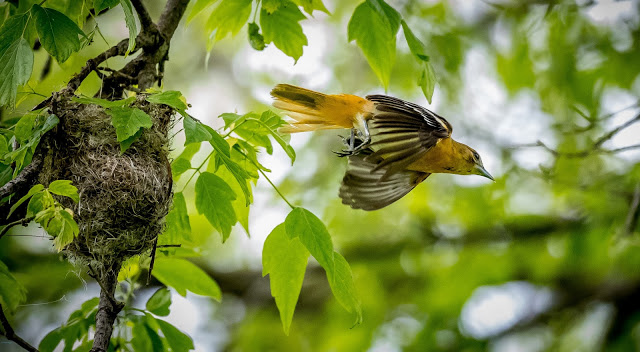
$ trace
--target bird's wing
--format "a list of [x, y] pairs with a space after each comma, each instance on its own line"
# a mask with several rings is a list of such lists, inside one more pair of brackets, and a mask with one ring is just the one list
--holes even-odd
[[372, 118], [368, 121], [371, 137], [371, 147], [374, 151], [372, 156], [384, 160], [376, 165], [375, 170], [386, 169], [386, 173], [383, 177], [384, 180], [394, 173], [402, 171], [409, 165], [421, 157], [442, 138], [447, 138], [451, 136], [452, 128], [447, 120], [431, 111], [416, 104], [385, 95], [370, 95], [365, 98], [375, 103], [375, 110]]
[[396, 201], [408, 193], [416, 186], [427, 178], [431, 174], [414, 171], [403, 170], [392, 174], [384, 180], [382, 179], [387, 171], [387, 167], [377, 168], [382, 159], [372, 154], [372, 149], [366, 149], [355, 155], [349, 156], [348, 165], [339, 193], [343, 203], [355, 209], [361, 209], [370, 211], [382, 208]]

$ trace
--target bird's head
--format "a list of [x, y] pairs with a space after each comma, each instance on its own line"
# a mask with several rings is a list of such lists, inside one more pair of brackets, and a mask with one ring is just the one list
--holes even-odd
[[464, 145], [463, 154], [463, 159], [465, 164], [464, 168], [463, 168], [466, 174], [473, 174], [483, 176], [492, 180], [495, 181], [488, 171], [484, 168], [482, 160], [479, 154], [472, 148]]

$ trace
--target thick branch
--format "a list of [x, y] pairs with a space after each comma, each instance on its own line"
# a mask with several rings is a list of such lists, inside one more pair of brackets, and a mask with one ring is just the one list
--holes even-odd
[[4, 331], [4, 334], [8, 340], [10, 340], [14, 342], [23, 348], [27, 351], [34, 352], [38, 352], [38, 349], [34, 347], [30, 344], [18, 336], [13, 329], [10, 324], [4, 313], [2, 305], [0, 303], [0, 323]]
[[158, 27], [160, 31], [165, 37], [168, 43], [170, 41], [187, 7], [189, 0], [168, 0], [164, 10], [158, 22]]
[[14, 221], [10, 223], [6, 224], [0, 232], [0, 239], [7, 233], [9, 229], [17, 225], [27, 226], [33, 219], [33, 217], [27, 217], [29, 218], [25, 218]]
[[113, 298], [117, 284], [117, 277], [121, 267], [121, 263], [117, 262], [111, 266], [105, 266], [97, 280], [101, 288], [100, 299], [98, 309], [96, 316], [96, 331], [93, 346], [90, 352], [106, 352], [108, 348], [110, 339], [113, 331], [113, 326], [118, 313], [123, 309], [124, 305]]

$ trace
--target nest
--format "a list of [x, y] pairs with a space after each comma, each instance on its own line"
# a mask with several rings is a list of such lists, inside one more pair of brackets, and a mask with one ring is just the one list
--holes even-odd
[[169, 146], [168, 133], [172, 124], [174, 113], [168, 106], [148, 103], [140, 95], [133, 105], [147, 113], [153, 119], [153, 127], [144, 131], [139, 139], [122, 154], [110, 116], [98, 105], [76, 103], [63, 96], [54, 103], [53, 111], [60, 118], [60, 124], [46, 140], [48, 146], [43, 169], [40, 174], [40, 182], [45, 185], [57, 179], [71, 180], [78, 189], [80, 200], [77, 204], [67, 198], [60, 197], [62, 204], [72, 209], [80, 230], [79, 236], [63, 250], [73, 259], [108, 266], [118, 263], [132, 256], [149, 250], [164, 228], [164, 220], [171, 206], [172, 198], [172, 181], [170, 164], [168, 160]]

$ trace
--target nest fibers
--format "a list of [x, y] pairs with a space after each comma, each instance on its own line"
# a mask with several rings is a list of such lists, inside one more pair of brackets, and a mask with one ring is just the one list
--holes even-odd
[[98, 105], [76, 103], [62, 95], [54, 104], [53, 110], [60, 120], [60, 124], [44, 142], [49, 144], [44, 166], [39, 181], [45, 185], [57, 179], [71, 180], [78, 189], [80, 201], [76, 204], [67, 198], [59, 199], [65, 206], [72, 209], [80, 230], [79, 235], [64, 251], [75, 259], [106, 266], [121, 262], [127, 258], [150, 249], [157, 237], [164, 230], [164, 219], [170, 209], [172, 198], [172, 181], [170, 164], [168, 160], [169, 144], [168, 133], [172, 124], [174, 113], [169, 106], [149, 103], [140, 95], [132, 105], [147, 113], [152, 118], [153, 127], [144, 131], [139, 139], [122, 154], [110, 116]]

